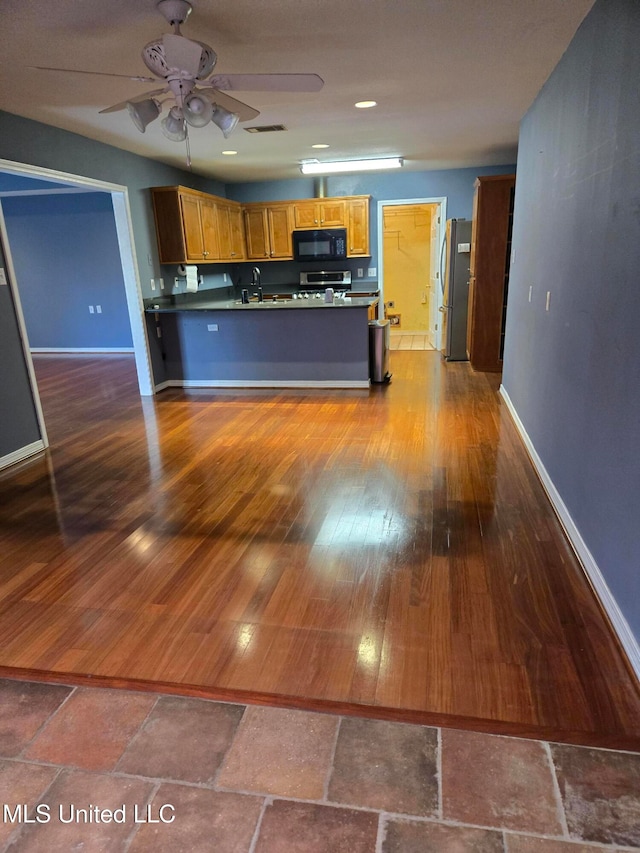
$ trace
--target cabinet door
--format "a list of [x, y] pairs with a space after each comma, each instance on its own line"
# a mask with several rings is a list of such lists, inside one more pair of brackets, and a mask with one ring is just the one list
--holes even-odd
[[250, 259], [263, 259], [269, 257], [268, 222], [266, 208], [244, 210], [246, 235], [247, 257]]
[[216, 204], [216, 213], [219, 247], [219, 257], [221, 260], [226, 259], [230, 259], [232, 255], [231, 226], [230, 219], [230, 209], [226, 206]]
[[345, 209], [345, 202], [340, 200], [332, 200], [323, 200], [318, 202], [318, 206], [320, 218], [320, 225], [323, 227], [344, 226], [346, 224]]
[[348, 257], [363, 256], [369, 256], [370, 252], [369, 247], [369, 207], [367, 199], [356, 199], [349, 202], [348, 241]]
[[199, 198], [181, 194], [180, 199], [181, 211], [186, 253], [186, 260], [203, 260], [205, 249], [202, 229], [200, 207], [200, 202]]
[[317, 206], [315, 202], [303, 203], [298, 203], [293, 204], [294, 224], [295, 229], [306, 229], [319, 227], [319, 215]]
[[268, 208], [269, 238], [270, 236], [270, 257], [281, 259], [291, 259], [293, 256], [291, 232], [292, 232], [291, 204]]
[[200, 213], [204, 247], [203, 252], [204, 260], [211, 261], [219, 258], [218, 223], [216, 213], [216, 203], [212, 200], [200, 199]]
[[229, 209], [229, 216], [231, 236], [231, 256], [232, 260], [241, 260], [246, 257], [245, 244], [245, 238], [242, 212], [240, 207], [233, 207]]

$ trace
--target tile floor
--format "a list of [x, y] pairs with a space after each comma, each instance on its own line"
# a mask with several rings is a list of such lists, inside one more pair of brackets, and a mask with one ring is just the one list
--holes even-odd
[[1, 850], [19, 851], [131, 851], [245, 853], [571, 853], [640, 850], [640, 754], [563, 745], [447, 729], [147, 693], [0, 679], [0, 785], [2, 796]]
[[422, 334], [405, 333], [392, 331], [390, 334], [390, 341], [389, 346], [390, 350], [432, 350], [433, 348], [430, 344], [426, 335]]

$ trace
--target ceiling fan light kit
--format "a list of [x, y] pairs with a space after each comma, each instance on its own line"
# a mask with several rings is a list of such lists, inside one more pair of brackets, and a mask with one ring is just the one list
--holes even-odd
[[208, 99], [197, 93], [192, 93], [184, 99], [184, 105], [183, 110], [185, 119], [188, 124], [194, 127], [203, 127], [211, 121], [214, 113], [214, 106]]
[[137, 128], [141, 133], [145, 132], [147, 126], [159, 116], [161, 109], [159, 102], [152, 98], [137, 102], [127, 102], [127, 107], [130, 117]]
[[178, 107], [172, 107], [167, 116], [162, 120], [161, 125], [162, 132], [164, 136], [172, 141], [180, 142], [185, 140], [187, 136], [187, 130], [184, 118], [181, 111]]
[[[173, 141], [187, 141], [187, 162], [190, 166], [188, 126], [199, 128], [213, 122], [227, 139], [239, 122], [250, 121], [259, 116], [259, 111], [229, 95], [229, 91], [319, 92], [325, 83], [317, 74], [299, 74], [295, 73], [211, 75], [217, 61], [216, 52], [207, 44], [184, 37], [179, 30], [194, 9], [188, 0], [161, 0], [155, 6], [174, 30], [146, 44], [142, 51], [142, 60], [155, 77], [132, 76], [98, 71], [79, 71], [71, 69], [36, 67], [40, 70], [95, 74], [104, 76], [123, 77], [140, 82], [153, 82], [159, 77], [163, 87], [100, 110], [100, 113], [109, 113], [126, 109], [137, 129], [142, 133], [160, 114], [164, 102], [173, 100], [168, 116], [161, 121], [161, 129], [164, 136]], [[160, 101], [154, 96], [169, 96]]]
[[239, 116], [226, 110], [222, 107], [214, 104], [212, 118], [213, 123], [217, 125], [222, 132], [225, 139], [231, 134], [237, 125], [239, 120]]

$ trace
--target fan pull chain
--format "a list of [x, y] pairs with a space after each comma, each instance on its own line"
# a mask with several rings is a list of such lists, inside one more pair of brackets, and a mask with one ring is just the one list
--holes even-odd
[[188, 129], [187, 129], [185, 138], [186, 150], [186, 161], [187, 167], [191, 172], [192, 163], [191, 159], [190, 142], [189, 138]]

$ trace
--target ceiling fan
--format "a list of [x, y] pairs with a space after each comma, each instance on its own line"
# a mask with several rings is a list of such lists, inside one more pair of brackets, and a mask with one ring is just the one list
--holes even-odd
[[[205, 127], [210, 122], [219, 127], [226, 139], [240, 122], [248, 121], [259, 115], [259, 111], [229, 95], [228, 91], [318, 92], [325, 83], [317, 74], [249, 74], [211, 75], [217, 60], [216, 52], [207, 44], [185, 38], [179, 29], [194, 9], [188, 0], [160, 0], [156, 7], [175, 31], [148, 42], [142, 51], [142, 60], [155, 77], [123, 75], [92, 71], [72, 71], [78, 73], [99, 74], [103, 76], [124, 77], [133, 81], [153, 83], [162, 80], [163, 86], [101, 110], [102, 114], [126, 109], [138, 130], [144, 134], [147, 126], [159, 116], [165, 103], [170, 104], [168, 114], [161, 122], [162, 134], [174, 141], [185, 141], [187, 146], [187, 166], [191, 165], [190, 159], [188, 127]], [[71, 72], [71, 69], [46, 68], [36, 66], [39, 70]]]

